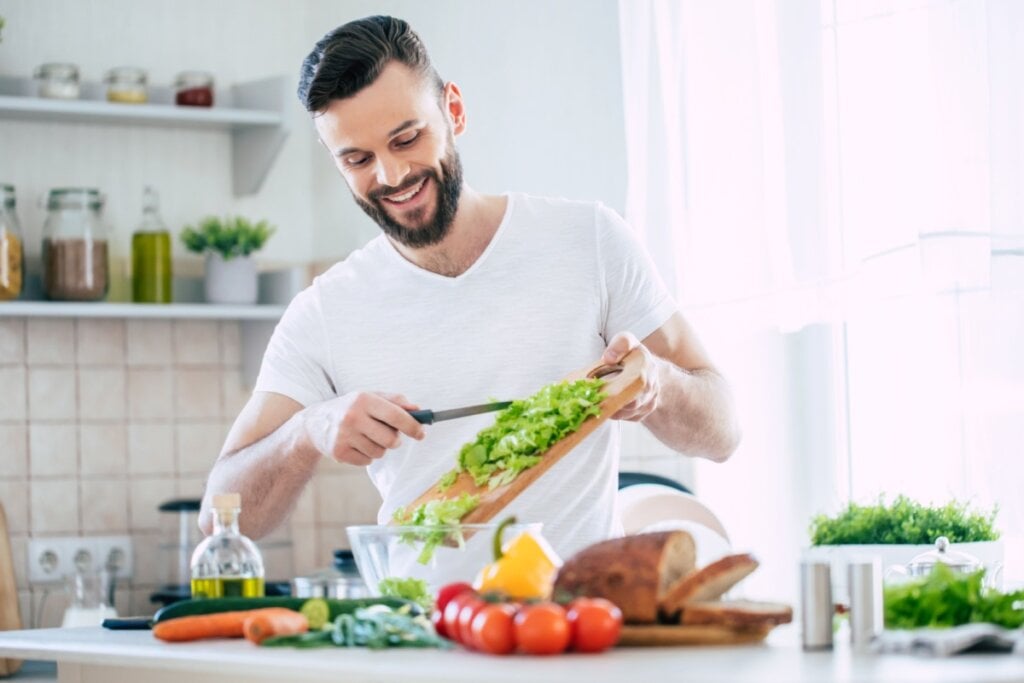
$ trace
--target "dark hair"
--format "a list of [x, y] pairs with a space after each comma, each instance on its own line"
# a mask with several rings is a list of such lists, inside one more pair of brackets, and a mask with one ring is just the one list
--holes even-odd
[[386, 64], [393, 60], [403, 64], [432, 81], [439, 92], [443, 91], [443, 82], [432, 65], [425, 47], [418, 36], [404, 20], [386, 16], [372, 16], [344, 24], [325, 35], [304, 60], [300, 72], [298, 98], [309, 112], [318, 113], [324, 111], [332, 100], [350, 97], [374, 82]]

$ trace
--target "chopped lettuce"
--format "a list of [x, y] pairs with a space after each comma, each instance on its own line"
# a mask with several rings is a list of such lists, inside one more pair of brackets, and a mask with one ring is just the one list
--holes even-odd
[[455, 482], [459, 474], [458, 470], [453, 469], [441, 477], [438, 488], [441, 493], [443, 493], [449, 489]]
[[515, 401], [498, 415], [493, 425], [481, 430], [473, 441], [464, 445], [459, 453], [456, 474], [465, 471], [472, 476], [477, 486], [486, 484], [492, 489], [510, 483], [523, 471], [539, 463], [542, 454], [556, 442], [579, 428], [588, 417], [600, 415], [600, 402], [606, 397], [602, 390], [604, 380], [598, 378], [559, 382], [548, 385], [529, 398]]
[[968, 574], [956, 572], [940, 561], [926, 577], [903, 583], [884, 587], [885, 627], [892, 629], [911, 629], [923, 627], [942, 628], [977, 622], [988, 622], [1012, 629], [1024, 627], [1024, 590], [1005, 593], [983, 587], [984, 569]]
[[[441, 527], [457, 526], [462, 518], [478, 506], [479, 496], [464, 493], [457, 498], [432, 500], [407, 513], [401, 506], [393, 515], [393, 521], [399, 525], [408, 526]], [[429, 564], [437, 547], [448, 540], [450, 535], [460, 548], [464, 546], [463, 534], [457, 528], [449, 533], [444, 527], [436, 530], [426, 529], [422, 531], [407, 532], [401, 535], [402, 541], [412, 545], [422, 541], [424, 545], [418, 559], [419, 564]]]
[[429, 591], [426, 581], [415, 578], [399, 578], [393, 577], [382, 580], [378, 586], [381, 595], [400, 598], [416, 602], [429, 612], [434, 606], [434, 600]]

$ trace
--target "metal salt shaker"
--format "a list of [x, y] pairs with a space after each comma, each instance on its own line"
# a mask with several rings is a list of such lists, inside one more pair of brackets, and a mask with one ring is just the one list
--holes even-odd
[[805, 561], [801, 563], [801, 609], [802, 643], [804, 650], [826, 650], [833, 648], [833, 605], [831, 581], [831, 568], [829, 562]]
[[852, 560], [848, 566], [848, 581], [850, 597], [850, 621], [851, 643], [854, 650], [860, 652], [866, 652], [874, 638], [879, 635], [884, 627], [884, 611], [881, 563], [879, 557], [865, 557]]

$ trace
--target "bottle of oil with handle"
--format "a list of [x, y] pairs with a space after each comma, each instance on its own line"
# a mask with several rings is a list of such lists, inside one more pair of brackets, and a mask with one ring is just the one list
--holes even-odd
[[238, 520], [241, 509], [241, 499], [238, 493], [214, 495], [212, 503], [214, 516], [213, 534], [200, 542], [193, 554], [191, 562], [191, 592], [193, 598], [254, 597], [264, 597], [264, 568], [259, 550], [251, 540], [240, 533]]

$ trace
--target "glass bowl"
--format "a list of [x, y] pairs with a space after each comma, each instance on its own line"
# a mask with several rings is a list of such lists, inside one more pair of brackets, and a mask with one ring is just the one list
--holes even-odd
[[[438, 589], [449, 583], [462, 581], [471, 583], [483, 567], [493, 562], [493, 539], [499, 523], [491, 523], [442, 526], [403, 526], [361, 525], [346, 527], [348, 537], [360, 574], [372, 595], [380, 595], [379, 583], [386, 578], [417, 578], [425, 581], [431, 594], [436, 596]], [[516, 523], [506, 526], [501, 539], [506, 543], [525, 531], [540, 535], [542, 523]]]

